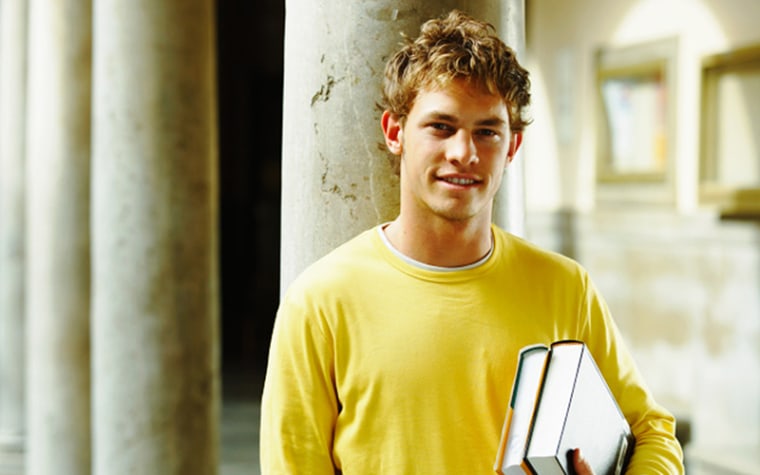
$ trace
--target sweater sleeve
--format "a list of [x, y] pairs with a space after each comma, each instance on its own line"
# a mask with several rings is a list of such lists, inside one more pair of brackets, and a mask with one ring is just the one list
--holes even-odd
[[296, 302], [286, 295], [281, 304], [275, 320], [261, 404], [260, 441], [259, 445], [261, 474], [267, 475], [307, 473], [311, 475], [333, 475], [335, 471], [332, 459], [333, 432], [338, 410], [338, 402], [332, 378], [332, 354], [331, 345], [315, 312], [302, 302]]
[[635, 448], [625, 473], [636, 474], [642, 473], [670, 475], [684, 473], [682, 448], [675, 437], [675, 417], [664, 408], [656, 403], [636, 365], [603, 299], [586, 276], [586, 297], [581, 306], [581, 320], [582, 324], [581, 333], [596, 361], [630, 426], [635, 438]]

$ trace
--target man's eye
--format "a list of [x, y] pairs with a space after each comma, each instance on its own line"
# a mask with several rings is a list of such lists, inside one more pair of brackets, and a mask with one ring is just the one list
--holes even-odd
[[437, 130], [444, 131], [452, 131], [453, 129], [454, 128], [449, 125], [444, 123], [433, 123], [429, 126]]
[[497, 136], [499, 133], [495, 131], [490, 129], [481, 129], [477, 131], [478, 136], [479, 135], [486, 136]]

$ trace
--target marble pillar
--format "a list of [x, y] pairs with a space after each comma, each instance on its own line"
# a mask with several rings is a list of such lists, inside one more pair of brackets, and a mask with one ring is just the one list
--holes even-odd
[[[498, 225], [514, 234], [526, 237], [525, 220], [524, 155], [520, 149], [517, 154], [506, 170], [501, 187], [496, 197], [494, 207], [494, 220]], [[526, 67], [525, 37], [525, 0], [501, 0], [499, 3], [501, 11], [492, 20], [504, 42], [514, 50], [521, 65]], [[522, 147], [530, 146], [524, 140]]]
[[93, 475], [141, 474], [212, 475], [218, 472], [220, 401], [218, 295], [218, 206], [215, 27], [213, 0], [102, 0], [93, 9], [92, 218], [92, 295]]
[[25, 428], [24, 420], [25, 408], [24, 316], [25, 292], [24, 285], [26, 268], [25, 257], [25, 172], [26, 62], [27, 0], [1, 0], [0, 5], [0, 451], [20, 451], [23, 447]]
[[90, 249], [89, 204], [90, 186], [91, 2], [84, 0], [29, 0], [27, 135], [27, 307], [26, 311], [27, 413], [26, 475], [76, 475], [90, 473], [90, 365], [89, 350], [90, 286]]

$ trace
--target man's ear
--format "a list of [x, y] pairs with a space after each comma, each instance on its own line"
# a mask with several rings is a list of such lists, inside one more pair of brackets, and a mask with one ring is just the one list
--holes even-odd
[[402, 126], [398, 117], [386, 110], [382, 113], [381, 123], [386, 145], [391, 153], [395, 155], [401, 155], [402, 151], [402, 143], [403, 133]]
[[507, 163], [511, 163], [514, 157], [522, 142], [523, 137], [522, 132], [516, 132], [511, 134], [507, 160]]

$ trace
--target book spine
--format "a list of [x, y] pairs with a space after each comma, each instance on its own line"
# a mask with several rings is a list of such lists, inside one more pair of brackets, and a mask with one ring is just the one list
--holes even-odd
[[508, 408], [501, 434], [496, 460], [494, 464], [494, 470], [500, 475], [505, 475], [502, 470], [502, 466], [507, 444], [509, 428], [510, 427], [514, 411], [511, 402]]

